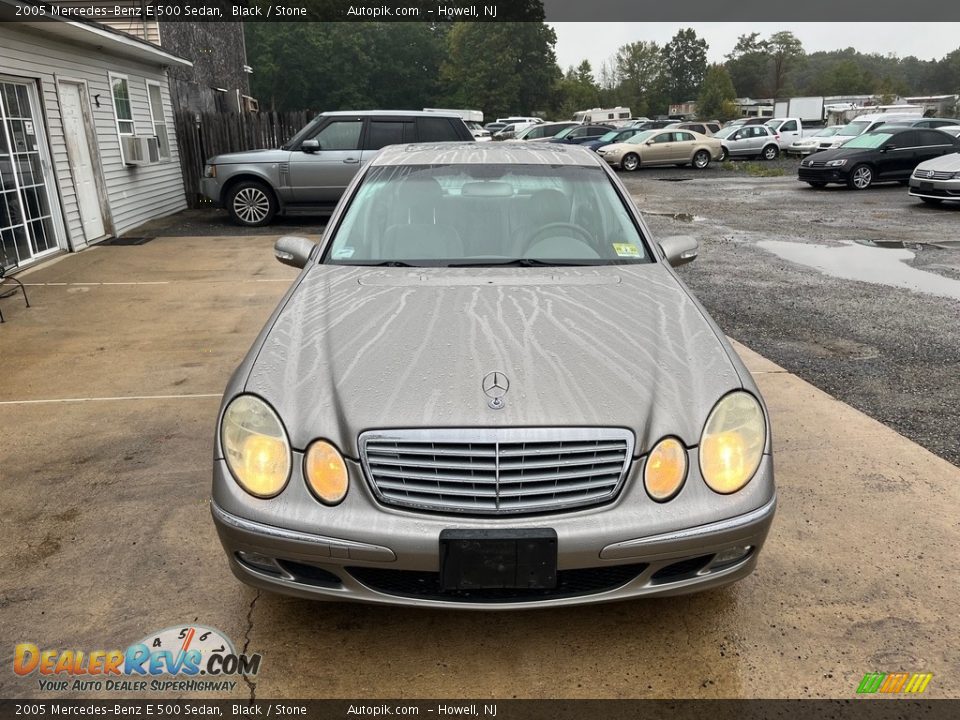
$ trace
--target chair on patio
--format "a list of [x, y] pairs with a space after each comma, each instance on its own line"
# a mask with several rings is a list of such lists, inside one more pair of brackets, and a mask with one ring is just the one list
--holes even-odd
[[[30, 305], [23, 283], [15, 277], [7, 276], [7, 272], [13, 270], [17, 265], [16, 259], [8, 256], [1, 243], [0, 245], [0, 299], [12, 296], [19, 290], [23, 295], [27, 309]], [[4, 291], [3, 287], [8, 281], [20, 286]], [[5, 320], [0, 309], [0, 323], [4, 323]]]

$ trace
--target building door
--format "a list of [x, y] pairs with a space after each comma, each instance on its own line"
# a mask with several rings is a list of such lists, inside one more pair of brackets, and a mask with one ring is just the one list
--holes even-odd
[[4, 255], [5, 265], [11, 261], [21, 265], [58, 250], [57, 225], [53, 214], [51, 166], [47, 153], [42, 117], [39, 112], [35, 84], [0, 77], [0, 255]]
[[73, 179], [81, 222], [86, 242], [90, 243], [104, 237], [106, 233], [97, 180], [98, 167], [95, 165], [90, 142], [90, 134], [88, 115], [85, 111], [83, 99], [85, 86], [77, 82], [60, 81], [59, 86], [63, 126], [70, 167]]

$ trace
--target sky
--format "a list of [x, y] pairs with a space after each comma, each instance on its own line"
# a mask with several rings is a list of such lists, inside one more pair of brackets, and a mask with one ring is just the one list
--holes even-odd
[[556, 52], [559, 65], [564, 69], [587, 58], [596, 73], [603, 61], [612, 57], [620, 45], [641, 40], [666, 44], [680, 28], [691, 27], [709, 44], [708, 57], [709, 62], [721, 62], [732, 49], [740, 35], [758, 32], [764, 37], [781, 30], [789, 30], [799, 38], [807, 52], [836, 50], [851, 47], [866, 53], [894, 54], [901, 57], [913, 55], [921, 59], [938, 59], [960, 47], [960, 23], [847, 23], [841, 22], [803, 23], [650, 23], [551, 23], [557, 34]]

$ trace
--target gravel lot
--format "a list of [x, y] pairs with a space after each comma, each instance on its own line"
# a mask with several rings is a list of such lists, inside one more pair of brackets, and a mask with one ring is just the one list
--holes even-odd
[[[693, 234], [700, 242], [700, 258], [679, 272], [726, 332], [807, 381], [891, 427], [954, 464], [960, 465], [957, 429], [960, 425], [960, 256], [960, 204], [928, 208], [895, 182], [857, 193], [838, 186], [817, 191], [796, 180], [796, 160], [784, 159], [771, 163], [738, 163], [695, 171], [691, 169], [651, 169], [621, 175], [657, 235]], [[854, 276], [874, 271], [882, 282], [867, 282], [836, 277], [793, 260], [786, 260], [760, 245], [769, 241], [803, 244], [782, 246], [810, 258], [828, 248], [841, 249], [857, 242], [852, 254], [837, 259], [841, 272]], [[938, 288], [952, 298], [893, 287], [904, 268], [926, 271], [918, 276], [921, 288]], [[761, 177], [752, 173], [783, 171], [783, 176]]]

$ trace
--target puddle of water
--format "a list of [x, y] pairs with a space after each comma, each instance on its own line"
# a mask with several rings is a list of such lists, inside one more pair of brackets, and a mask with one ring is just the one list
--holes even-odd
[[824, 246], [782, 241], [759, 241], [757, 246], [786, 260], [813, 268], [823, 273], [839, 278], [908, 289], [918, 292], [960, 300], [960, 281], [917, 269], [905, 263], [915, 257], [912, 251], [901, 248], [873, 247], [848, 241], [842, 246]]
[[680, 182], [689, 181], [693, 178], [683, 177], [685, 178], [657, 178], [658, 181], [665, 182]]

